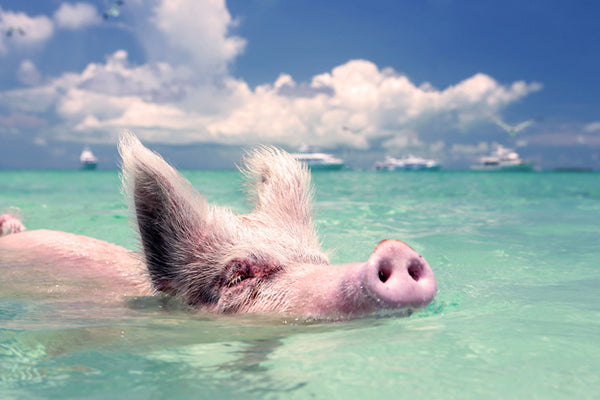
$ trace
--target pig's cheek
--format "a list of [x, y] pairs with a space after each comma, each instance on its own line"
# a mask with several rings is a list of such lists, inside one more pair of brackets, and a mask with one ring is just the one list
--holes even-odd
[[256, 296], [256, 284], [255, 279], [247, 279], [233, 286], [229, 287], [225, 286], [221, 291], [221, 293], [217, 307], [219, 312], [230, 313], [242, 312], [246, 310], [254, 303]]
[[373, 298], [367, 295], [365, 288], [363, 275], [340, 281], [333, 295], [335, 300], [331, 302], [334, 309], [330, 310], [332, 314], [336, 314], [340, 317], [348, 317], [365, 314], [373, 311], [376, 307], [376, 303]]
[[223, 290], [219, 299], [217, 306], [217, 312], [230, 313], [238, 312], [241, 305], [237, 303], [240, 296], [240, 291], [232, 288], [228, 288]]
[[372, 308], [371, 300], [366, 298], [363, 287], [364, 278], [357, 269], [338, 268], [331, 266], [324, 270], [316, 270], [302, 277], [296, 282], [287, 284], [292, 288], [289, 294], [290, 312], [317, 318], [338, 318], [363, 312], [367, 308]]

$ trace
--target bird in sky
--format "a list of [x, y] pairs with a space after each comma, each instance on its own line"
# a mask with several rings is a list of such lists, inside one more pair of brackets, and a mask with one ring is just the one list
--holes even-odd
[[493, 122], [505, 131], [512, 137], [513, 137], [519, 132], [523, 130], [534, 123], [536, 121], [533, 119], [527, 120], [519, 123], [515, 125], [510, 125], [504, 122], [497, 117], [492, 116], [491, 118]]
[[118, 17], [120, 14], [120, 6], [124, 5], [124, 0], [118, 0], [114, 2], [113, 2], [111, 6], [111, 7], [104, 11], [103, 15], [104, 19], [108, 19], [110, 17]]
[[342, 126], [342, 130], [350, 132], [355, 134], [359, 134], [362, 130], [362, 128], [353, 128], [346, 126]]
[[18, 33], [22, 36], [24, 36], [26, 34], [24, 30], [20, 27], [18, 27], [10, 26], [6, 32], [6, 36], [8, 37], [12, 37], [14, 34]]

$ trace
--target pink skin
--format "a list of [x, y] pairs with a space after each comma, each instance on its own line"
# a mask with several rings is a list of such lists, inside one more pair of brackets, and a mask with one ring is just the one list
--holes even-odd
[[8, 213], [0, 215], [0, 236], [7, 235], [13, 233], [17, 233], [25, 230], [25, 228], [19, 219], [11, 214]]
[[0, 237], [0, 269], [3, 277], [0, 281], [0, 292], [4, 294], [10, 293], [20, 296], [57, 301], [89, 301], [105, 305], [122, 303], [128, 296], [145, 296], [153, 293], [142, 264], [133, 253], [120, 246], [85, 236], [50, 230], [32, 230]]
[[[436, 293], [436, 284], [434, 275], [428, 263], [417, 253], [403, 242], [396, 240], [385, 240], [380, 242], [367, 262], [319, 266], [311, 265], [304, 268], [298, 268], [277, 278], [275, 286], [289, 287], [286, 312], [293, 315], [301, 315], [318, 319], [344, 319], [385, 310], [401, 310], [406, 314], [423, 307], [432, 301]], [[263, 311], [260, 304], [250, 305], [247, 311]]]
[[[261, 296], [272, 296], [271, 290], [284, 297], [284, 302], [266, 302], [259, 299], [235, 310], [239, 312], [272, 313], [309, 318], [334, 320], [351, 318], [377, 311], [394, 310], [409, 312], [427, 305], [436, 295], [436, 285], [433, 273], [426, 261], [405, 243], [397, 240], [383, 240], [377, 247], [367, 262], [335, 265], [314, 265], [296, 266], [288, 273], [274, 273]], [[135, 296], [146, 296], [154, 294], [143, 265], [133, 253], [119, 246], [88, 237], [63, 232], [44, 230], [34, 230], [6, 236], [0, 239], [0, 266], [6, 279], [0, 285], [3, 292], [16, 292], [38, 298], [69, 301], [91, 301], [107, 305], [120, 303]], [[240, 283], [239, 287], [223, 287], [219, 305], [198, 307], [213, 312], [221, 311], [232, 292], [242, 290], [244, 285], [254, 285], [252, 278]]]
[[382, 240], [366, 262], [330, 266], [326, 253], [321, 250], [312, 219], [310, 202], [312, 191], [309, 172], [286, 153], [274, 148], [259, 148], [247, 162], [246, 174], [251, 182], [250, 196], [254, 201], [254, 211], [244, 215], [235, 215], [227, 209], [209, 204], [179, 173], [156, 154], [148, 150], [130, 133], [121, 138], [120, 149], [123, 160], [125, 187], [136, 222], [143, 254], [137, 255], [119, 246], [83, 236], [47, 230], [16, 233], [21, 225], [17, 218], [2, 216], [1, 225], [11, 224], [10, 234], [0, 238], [0, 293], [30, 294], [36, 298], [49, 297], [53, 300], [96, 302], [105, 305], [121, 303], [128, 297], [163, 293], [180, 299], [192, 308], [221, 313], [265, 313], [305, 318], [339, 320], [368, 314], [373, 312], [395, 310], [407, 314], [430, 303], [436, 294], [435, 278], [427, 262], [409, 246], [398, 240]]

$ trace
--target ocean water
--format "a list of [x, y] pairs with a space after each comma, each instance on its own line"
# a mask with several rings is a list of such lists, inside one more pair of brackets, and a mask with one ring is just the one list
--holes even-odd
[[[335, 263], [366, 259], [380, 239], [397, 238], [409, 243], [428, 260], [436, 275], [439, 292], [433, 304], [407, 318], [371, 317], [342, 322], [311, 323], [254, 315], [211, 315], [192, 313], [156, 302], [133, 303], [116, 313], [96, 316], [97, 310], [85, 314], [85, 304], [48, 304], [0, 293], [0, 399], [204, 399], [363, 399], [404, 399], [427, 398], [452, 399], [598, 399], [600, 382], [600, 173], [477, 173], [444, 171], [437, 173], [379, 173], [366, 170], [314, 173], [316, 223], [325, 248]], [[18, 207], [28, 229], [48, 228], [92, 236], [134, 249], [136, 245], [116, 171], [0, 171], [0, 208]], [[248, 212], [237, 171], [184, 171], [184, 175], [210, 200], [239, 212]]]

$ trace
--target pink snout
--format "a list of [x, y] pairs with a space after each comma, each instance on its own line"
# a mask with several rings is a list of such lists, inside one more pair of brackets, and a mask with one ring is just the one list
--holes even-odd
[[384, 308], [417, 308], [425, 306], [432, 301], [436, 294], [436, 284], [434, 275], [432, 270], [424, 258], [414, 251], [410, 246], [398, 240], [385, 240], [380, 242], [366, 264], [365, 288], [369, 295], [373, 298]]

